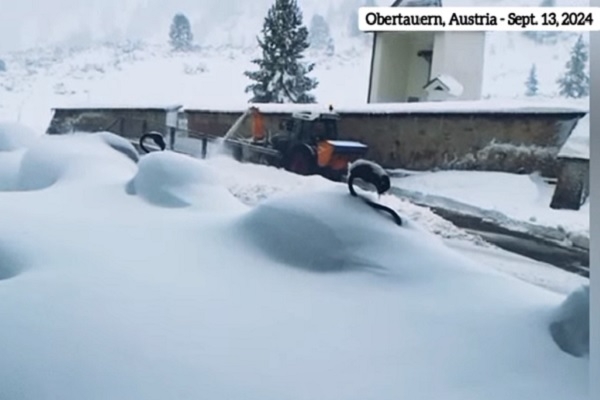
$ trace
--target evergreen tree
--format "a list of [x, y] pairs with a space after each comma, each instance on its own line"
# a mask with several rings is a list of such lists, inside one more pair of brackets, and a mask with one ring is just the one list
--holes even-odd
[[317, 101], [309, 92], [318, 86], [317, 80], [307, 76], [314, 68], [314, 64], [304, 62], [304, 52], [309, 48], [308, 31], [302, 21], [302, 13], [295, 0], [276, 0], [268, 12], [261, 32], [263, 37], [257, 39], [262, 52], [262, 58], [251, 61], [258, 66], [258, 70], [244, 73], [253, 83], [246, 88], [246, 92], [252, 92], [251, 103], [313, 103]]
[[184, 51], [189, 50], [192, 46], [193, 36], [190, 23], [187, 17], [183, 14], [179, 13], [174, 16], [172, 22], [169, 35], [170, 39], [170, 43], [173, 49], [177, 51]]
[[311, 48], [318, 50], [324, 50], [328, 47], [333, 44], [333, 39], [331, 38], [330, 29], [328, 24], [324, 17], [318, 14], [315, 14], [311, 21], [309, 36], [309, 41]]
[[535, 64], [533, 64], [530, 70], [530, 72], [527, 80], [525, 84], [526, 84], [526, 89], [527, 87], [526, 94], [528, 96], [533, 96], [537, 95], [538, 91], [538, 84], [537, 73]]
[[567, 62], [565, 74], [557, 81], [559, 85], [559, 92], [561, 96], [576, 98], [580, 98], [589, 95], [589, 76], [586, 71], [587, 62], [589, 57], [586, 46], [581, 35], [571, 50], [571, 59]]

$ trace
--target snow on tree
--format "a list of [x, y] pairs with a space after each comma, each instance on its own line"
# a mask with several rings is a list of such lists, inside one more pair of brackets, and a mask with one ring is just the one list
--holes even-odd
[[177, 51], [184, 51], [188, 50], [192, 47], [193, 37], [190, 23], [187, 17], [183, 14], [179, 13], [174, 16], [172, 22], [169, 35], [170, 39], [170, 43], [173, 49]]
[[537, 75], [536, 66], [537, 65], [533, 64], [530, 70], [529, 75], [525, 83], [526, 87], [526, 95], [529, 96], [533, 96], [537, 95], [538, 91], [538, 82]]
[[571, 51], [571, 59], [567, 62], [565, 74], [556, 82], [559, 84], [559, 92], [561, 96], [573, 98], [581, 98], [589, 95], [589, 76], [586, 71], [587, 63], [589, 57], [587, 49], [582, 37], [580, 35], [577, 41]]
[[309, 39], [310, 47], [316, 50], [326, 50], [330, 51], [333, 44], [333, 39], [331, 35], [329, 24], [327, 22], [324, 17], [319, 14], [315, 14], [312, 19], [311, 22], [309, 34]]
[[302, 14], [296, 0], [276, 0], [265, 18], [262, 30], [262, 38], [256, 38], [262, 51], [262, 57], [251, 61], [258, 66], [258, 70], [243, 73], [253, 82], [246, 89], [246, 94], [251, 91], [253, 95], [249, 102], [254, 103], [316, 103], [315, 97], [309, 92], [318, 86], [318, 81], [307, 75], [313, 70], [315, 65], [311, 63], [304, 62], [304, 52], [309, 48], [308, 35], [308, 29], [303, 25]]

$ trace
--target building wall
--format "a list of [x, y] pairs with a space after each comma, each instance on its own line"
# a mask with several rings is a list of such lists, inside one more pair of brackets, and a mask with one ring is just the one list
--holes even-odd
[[485, 32], [437, 32], [435, 36], [435, 41], [432, 66], [432, 77], [442, 74], [447, 74], [452, 76], [456, 79], [463, 85], [464, 89], [463, 93], [456, 99], [461, 100], [476, 100], [481, 99], [483, 78], [485, 47]]
[[410, 97], [423, 98], [422, 87], [428, 82], [429, 64], [422, 58], [417, 56], [418, 50], [430, 50], [433, 46], [433, 33], [423, 32], [417, 34], [409, 32], [392, 33], [388, 32], [377, 33], [374, 50], [373, 69], [371, 76], [371, 90], [370, 103], [405, 102]]
[[[564, 143], [581, 114], [575, 113], [514, 114], [453, 113], [411, 114], [407, 113], [373, 114], [346, 113], [340, 112], [339, 132], [342, 139], [359, 140], [369, 146], [368, 158], [389, 168], [403, 168], [415, 170], [446, 169], [467, 169], [524, 172], [541, 171], [548, 176], [555, 176], [557, 166], [556, 157], [560, 148]], [[241, 114], [187, 110], [186, 114], [190, 130], [218, 136], [222, 136]], [[284, 114], [263, 113], [267, 130], [277, 131], [280, 121], [288, 116]]]
[[410, 32], [411, 37], [409, 59], [409, 75], [406, 77], [407, 81], [407, 100], [409, 96], [418, 97], [422, 102], [425, 98], [425, 92], [423, 88], [429, 81], [431, 78], [429, 73], [430, 65], [424, 58], [418, 56], [418, 52], [422, 50], [433, 50], [434, 46], [434, 32]]

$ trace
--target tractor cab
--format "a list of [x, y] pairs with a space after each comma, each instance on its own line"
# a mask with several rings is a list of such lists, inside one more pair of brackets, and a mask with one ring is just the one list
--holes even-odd
[[[302, 175], [320, 174], [331, 179], [338, 180], [347, 172], [348, 163], [364, 156], [369, 148], [365, 144], [351, 140], [340, 140], [338, 130], [339, 114], [330, 106], [328, 110], [319, 112], [311, 111], [294, 112], [286, 118], [280, 121], [278, 131], [271, 133], [267, 131], [263, 116], [257, 107], [252, 107], [247, 110], [225, 135], [227, 143], [232, 147], [234, 157], [239, 160], [257, 160], [268, 159], [268, 164], [275, 165]], [[247, 116], [251, 116], [251, 138], [239, 133], [244, 120]]]
[[337, 180], [345, 173], [348, 163], [363, 156], [367, 150], [367, 146], [361, 143], [350, 141], [339, 141], [338, 128], [339, 114], [331, 109], [327, 112], [318, 112], [306, 111], [293, 113], [290, 118], [283, 120], [280, 124], [281, 132], [271, 137], [271, 145], [282, 154], [284, 167], [289, 170], [304, 175], [319, 173], [324, 176]]
[[315, 144], [323, 140], [336, 140], [338, 136], [337, 122], [340, 116], [336, 113], [298, 112], [291, 115], [293, 117], [283, 122], [286, 124], [286, 130], [290, 136], [290, 139], [306, 143]]

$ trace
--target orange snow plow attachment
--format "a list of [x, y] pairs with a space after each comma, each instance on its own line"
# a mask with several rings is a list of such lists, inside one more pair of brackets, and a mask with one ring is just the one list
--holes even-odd
[[345, 171], [349, 163], [361, 158], [366, 154], [368, 147], [362, 143], [351, 141], [325, 140], [318, 143], [317, 150], [317, 160], [319, 168], [325, 168], [330, 169], [333, 171]]

